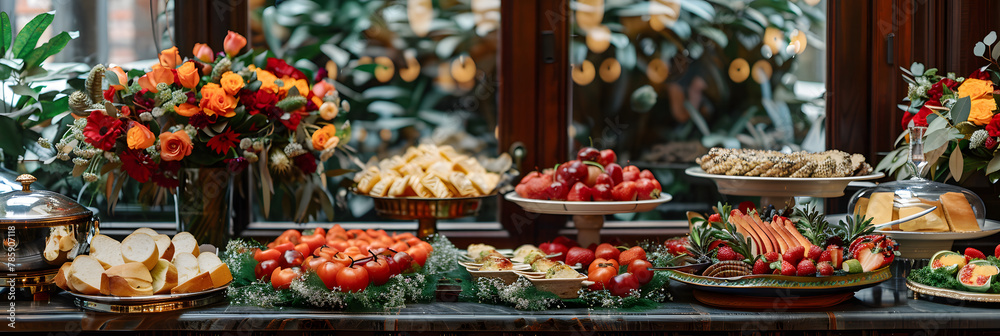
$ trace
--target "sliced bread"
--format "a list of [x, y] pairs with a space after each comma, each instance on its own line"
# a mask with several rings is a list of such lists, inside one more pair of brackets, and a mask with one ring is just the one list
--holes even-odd
[[143, 227], [143, 228], [136, 229], [133, 233], [142, 233], [155, 237], [159, 235], [160, 234], [153, 229], [147, 227]]
[[168, 235], [160, 234], [154, 237], [160, 255], [159, 259], [172, 260], [173, 255], [175, 250], [172, 243], [171, 239]]
[[198, 243], [195, 237], [191, 234], [187, 232], [180, 232], [175, 235], [172, 239], [172, 243], [174, 247], [174, 252], [175, 256], [179, 253], [188, 253], [193, 254], [196, 258], [200, 252]]
[[125, 238], [121, 244], [121, 251], [122, 257], [125, 262], [137, 262], [142, 263], [149, 271], [155, 266], [160, 255], [158, 249], [155, 239], [150, 235], [143, 233], [133, 233]]
[[123, 264], [124, 262], [121, 252], [121, 245], [118, 241], [103, 234], [94, 235], [90, 245], [90, 256], [96, 259], [103, 265], [105, 269]]
[[181, 282], [170, 291], [174, 294], [199, 292], [207, 290], [212, 288], [213, 286], [212, 278], [209, 272], [202, 272]]
[[184, 252], [174, 255], [173, 263], [176, 268], [178, 276], [178, 284], [182, 283], [191, 278], [196, 276], [201, 273], [197, 257], [190, 253]]
[[71, 268], [72, 262], [65, 262], [59, 269], [54, 279], [54, 283], [58, 288], [69, 291], [71, 290], [68, 285], [67, 276]]
[[101, 293], [107, 295], [126, 297], [153, 295], [152, 278], [150, 272], [143, 263], [137, 262], [128, 262], [121, 265], [112, 267], [106, 270], [101, 277]]
[[101, 262], [97, 259], [87, 255], [80, 255], [75, 258], [69, 270], [67, 278], [68, 287], [81, 294], [93, 295], [101, 293], [101, 277], [105, 270]]
[[152, 285], [154, 294], [169, 294], [171, 289], [177, 286], [178, 282], [178, 275], [177, 268], [170, 262], [164, 259], [159, 259], [156, 266], [150, 272], [153, 280]]
[[214, 253], [210, 252], [205, 252], [198, 255], [199, 270], [210, 273], [213, 283], [213, 287], [220, 287], [229, 283], [233, 278], [230, 270], [226, 264]]

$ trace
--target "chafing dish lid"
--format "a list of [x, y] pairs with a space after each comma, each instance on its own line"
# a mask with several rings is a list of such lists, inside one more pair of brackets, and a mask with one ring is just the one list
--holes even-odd
[[15, 179], [22, 184], [22, 189], [0, 194], [0, 222], [10, 221], [23, 222], [34, 220], [44, 220], [85, 216], [91, 216], [92, 212], [74, 200], [58, 193], [47, 191], [31, 190], [30, 185], [37, 180], [33, 175], [24, 174]]

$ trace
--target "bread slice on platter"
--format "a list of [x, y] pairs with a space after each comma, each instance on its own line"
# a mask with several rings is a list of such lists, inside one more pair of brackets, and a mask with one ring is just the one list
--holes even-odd
[[173, 255], [175, 250], [171, 239], [168, 235], [164, 234], [160, 234], [154, 237], [154, 239], [156, 242], [157, 248], [159, 252], [159, 258], [161, 259], [172, 260]]
[[121, 253], [123, 260], [127, 263], [134, 262], [138, 262], [144, 265], [147, 269], [147, 271], [152, 269], [156, 265], [160, 255], [156, 241], [153, 237], [147, 234], [136, 232], [126, 237], [121, 244]]
[[164, 259], [159, 259], [155, 267], [150, 271], [152, 279], [153, 294], [169, 294], [172, 289], [178, 285], [178, 275], [177, 268], [170, 262]]
[[178, 278], [178, 283], [182, 283], [191, 278], [198, 275], [201, 272], [199, 267], [198, 258], [192, 254], [187, 252], [176, 253], [172, 262], [177, 270]]
[[90, 256], [94, 258], [102, 264], [105, 269], [123, 264], [124, 262], [121, 251], [121, 244], [117, 240], [102, 234], [97, 234], [92, 240], [90, 246]]
[[[106, 270], [101, 276], [101, 293], [107, 295], [126, 297], [143, 296], [153, 295], [152, 277], [146, 266], [140, 262], [128, 262], [121, 265], [112, 267]], [[140, 234], [146, 237], [150, 237], [148, 235]]]
[[96, 258], [86, 255], [80, 255], [75, 258], [69, 270], [67, 277], [67, 286], [74, 291], [82, 294], [91, 295], [101, 294], [101, 278], [105, 270], [101, 262]]
[[72, 263], [73, 262], [65, 262], [59, 269], [54, 279], [54, 283], [58, 288], [69, 291], [71, 290], [68, 285], [67, 274], [69, 273]]
[[227, 264], [223, 263], [219, 257], [215, 253], [209, 252], [205, 252], [198, 255], [199, 270], [203, 272], [208, 272], [212, 279], [213, 287], [220, 287], [229, 283], [233, 278], [230, 270]]
[[201, 292], [213, 288], [212, 278], [209, 272], [202, 272], [180, 283], [170, 291], [173, 294], [188, 293]]
[[160, 234], [153, 229], [147, 227], [143, 227], [143, 228], [136, 229], [133, 233], [142, 233], [155, 237], [159, 235]]
[[196, 257], [198, 256], [199, 252], [199, 245], [195, 237], [191, 234], [187, 232], [180, 232], [175, 235], [172, 239], [172, 243], [174, 247], [174, 256], [176, 259], [176, 255], [182, 253], [189, 253]]

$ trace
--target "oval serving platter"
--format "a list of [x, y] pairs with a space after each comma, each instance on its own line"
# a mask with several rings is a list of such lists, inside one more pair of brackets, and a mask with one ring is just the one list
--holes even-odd
[[749, 275], [740, 277], [726, 278], [707, 277], [676, 271], [669, 271], [668, 273], [671, 279], [705, 291], [728, 294], [750, 296], [780, 297], [795, 296], [813, 296], [853, 292], [876, 285], [891, 278], [892, 274], [888, 266], [869, 272], [839, 276], [815, 277], [770, 275]]

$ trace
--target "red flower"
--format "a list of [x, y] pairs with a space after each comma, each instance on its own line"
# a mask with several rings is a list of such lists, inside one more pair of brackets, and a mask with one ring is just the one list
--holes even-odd
[[297, 79], [307, 80], [307, 78], [303, 72], [292, 66], [287, 64], [284, 60], [276, 58], [268, 58], [267, 63], [265, 69], [271, 72], [279, 78], [287, 77], [291, 77]]
[[[947, 86], [951, 91], [955, 91], [961, 83], [960, 83], [948, 78], [944, 78], [939, 81], [931, 86], [927, 91], [927, 94], [930, 100], [939, 101], [943, 94], [944, 93], [943, 86]], [[935, 105], [941, 105], [939, 103]]]
[[910, 121], [914, 118], [915, 114], [910, 112], [904, 111], [904, 115], [901, 121], [902, 121], [902, 127], [906, 130], [909, 126]]
[[315, 156], [311, 152], [307, 152], [307, 153], [297, 156], [293, 159], [296, 167], [298, 167], [303, 173], [307, 174], [311, 174], [315, 172], [317, 168], [317, 164]]
[[124, 150], [120, 156], [123, 170], [132, 178], [141, 183], [145, 183], [149, 180], [157, 166], [152, 156], [143, 150]]
[[984, 80], [988, 80], [990, 79], [990, 75], [988, 72], [984, 71], [985, 67], [981, 68], [979, 68], [972, 72], [967, 78], [970, 78]]
[[912, 118], [915, 127], [916, 126], [924, 127], [929, 126], [926, 117], [934, 112], [927, 106], [941, 106], [940, 102], [936, 99], [932, 99], [927, 102], [924, 105]]
[[1000, 114], [995, 114], [985, 128], [988, 132], [991, 137], [996, 137], [1000, 136]]
[[114, 101], [114, 97], [117, 90], [117, 89], [112, 86], [113, 87], [110, 87], [106, 90], [104, 90], [103, 95], [104, 99], [108, 101]]
[[143, 89], [137, 94], [133, 95], [133, 102], [137, 111], [140, 113], [150, 111], [156, 106], [155, 100], [151, 98], [146, 97], [149, 90]]
[[152, 176], [152, 181], [157, 185], [164, 188], [169, 188], [171, 189], [179, 187], [179, 180], [175, 178], [168, 177], [162, 174], [156, 174]]
[[212, 149], [218, 154], [223, 154], [227, 152], [232, 148], [238, 146], [239, 142], [236, 135], [231, 129], [227, 129], [226, 131], [217, 135], [213, 137], [207, 142], [207, 146]]
[[322, 80], [328, 76], [328, 71], [324, 68], [320, 68], [315, 74], [313, 82], [316, 83], [320, 82]]
[[122, 115], [128, 117], [129, 117], [133, 114], [131, 112], [131, 108], [129, 108], [129, 106], [122, 106], [120, 109], [121, 116]]
[[242, 171], [249, 166], [249, 161], [242, 157], [226, 159], [223, 161], [227, 164], [227, 168], [234, 173], [238, 173]]
[[267, 113], [269, 109], [274, 108], [279, 100], [277, 95], [262, 90], [254, 92], [244, 89], [240, 93], [240, 102], [246, 107], [248, 114], [255, 115], [261, 113]]
[[303, 116], [301, 114], [294, 112], [287, 113], [287, 117], [283, 115], [279, 120], [283, 124], [289, 129], [293, 131], [297, 130], [297, 128]]
[[218, 119], [218, 115], [214, 114], [210, 116], [202, 112], [199, 112], [189, 118], [189, 123], [196, 128], [201, 129], [215, 123]]
[[114, 149], [115, 143], [118, 138], [124, 130], [122, 120], [105, 115], [103, 111], [95, 110], [87, 118], [87, 123], [84, 129], [85, 141], [97, 148], [106, 151], [110, 151]]

